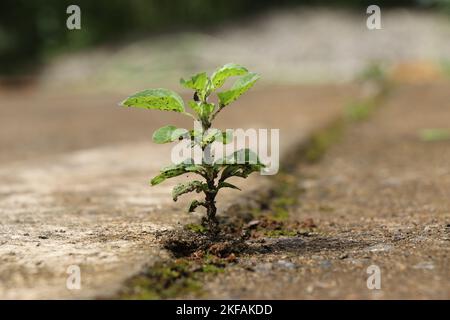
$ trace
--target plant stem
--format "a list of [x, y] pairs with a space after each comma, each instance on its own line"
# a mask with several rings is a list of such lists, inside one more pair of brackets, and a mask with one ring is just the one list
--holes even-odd
[[206, 220], [210, 234], [215, 235], [218, 233], [218, 221], [216, 217], [216, 213], [217, 209], [215, 203], [216, 191], [212, 192], [208, 192], [204, 193], [206, 194], [205, 202], [207, 210], [207, 215]]
[[217, 108], [216, 112], [213, 113], [211, 117], [210, 122], [212, 122], [220, 111], [224, 108], [224, 105], [219, 105], [218, 110]]
[[[208, 188], [205, 192], [205, 206], [207, 210], [206, 221], [210, 234], [214, 236], [219, 232], [218, 221], [216, 217], [217, 208], [215, 199], [217, 194], [217, 188], [215, 184], [216, 175], [213, 167], [209, 162], [211, 155], [211, 144], [202, 147], [203, 157], [207, 159], [208, 163], [204, 165], [207, 173], [205, 178], [207, 183]], [[211, 121], [202, 121], [203, 133], [207, 131], [211, 126]]]
[[[217, 234], [218, 230], [218, 222], [216, 216], [217, 209], [215, 200], [218, 190], [215, 184], [216, 175], [214, 172], [214, 168], [210, 165], [206, 165], [207, 174], [206, 177], [207, 186], [207, 190], [205, 190], [205, 203], [207, 211], [206, 222], [207, 222], [209, 231], [213, 235]], [[210, 145], [203, 150], [208, 154], [210, 150]]]

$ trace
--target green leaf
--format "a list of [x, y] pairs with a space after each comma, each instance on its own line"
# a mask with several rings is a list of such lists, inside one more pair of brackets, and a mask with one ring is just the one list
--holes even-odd
[[206, 173], [204, 167], [200, 165], [189, 165], [185, 167], [185, 170], [188, 172], [193, 172], [201, 174], [205, 174]]
[[201, 116], [202, 112], [201, 104], [200, 100], [199, 102], [197, 102], [193, 100], [189, 100], [188, 103], [188, 104], [192, 109], [193, 110], [200, 116]]
[[234, 185], [226, 182], [219, 182], [218, 186], [219, 190], [221, 188], [230, 188], [234, 189], [241, 190], [241, 189]]
[[215, 106], [214, 104], [206, 103], [201, 102], [201, 101], [198, 102], [191, 100], [188, 103], [191, 108], [197, 113], [200, 118], [207, 119], [209, 116], [214, 110]]
[[207, 84], [208, 80], [208, 78], [205, 72], [201, 73], [199, 73], [193, 76], [189, 79], [188, 80], [180, 79], [180, 82], [184, 87], [195, 90], [198, 92], [202, 92], [205, 88]]
[[174, 127], [176, 126], [169, 125], [160, 128], [154, 132], [152, 139], [154, 142], [160, 144], [172, 142], [177, 140], [181, 137], [185, 136], [189, 131], [185, 129]]
[[203, 138], [201, 143], [203, 146], [208, 145], [214, 142], [215, 141], [220, 142], [224, 144], [227, 144], [231, 142], [233, 138], [233, 131], [231, 130], [227, 130], [226, 132], [222, 132], [221, 130], [214, 128], [210, 128], [203, 136]]
[[216, 137], [216, 141], [221, 142], [224, 144], [226, 144], [230, 143], [233, 139], [234, 135], [233, 130], [226, 130], [226, 132], [222, 132], [222, 134], [218, 137]]
[[218, 93], [219, 101], [222, 106], [226, 106], [234, 101], [244, 93], [249, 90], [260, 77], [257, 73], [248, 73], [242, 77], [237, 80], [233, 85], [230, 90]]
[[230, 159], [231, 164], [232, 163], [243, 164], [259, 164], [261, 163], [258, 156], [255, 152], [248, 148], [244, 148], [246, 149], [241, 149], [233, 153]]
[[163, 174], [159, 174], [158, 176], [154, 177], [151, 181], [151, 185], [153, 186], [159, 184], [165, 180], [166, 180], [166, 176]]
[[234, 164], [230, 165], [226, 165], [224, 170], [223, 170], [219, 181], [222, 182], [231, 177], [234, 176], [243, 178], [247, 178], [251, 173], [259, 171], [263, 168], [264, 168], [264, 165], [260, 164]]
[[146, 90], [136, 93], [129, 97], [121, 103], [123, 106], [132, 107], [151, 109], [163, 110], [168, 111], [172, 111], [184, 113], [185, 110], [183, 101], [181, 97], [176, 93], [170, 90], [160, 88], [158, 89], [150, 89]]
[[202, 206], [206, 208], [206, 204], [203, 202], [201, 202], [197, 200], [193, 200], [190, 205], [188, 211], [189, 212], [194, 212], [195, 210], [198, 206]]
[[203, 166], [194, 164], [193, 159], [188, 159], [182, 163], [168, 166], [160, 170], [160, 174], [151, 180], [151, 185], [156, 185], [164, 181], [169, 178], [175, 177], [186, 173], [196, 173], [204, 177], [206, 174], [205, 170]]
[[220, 130], [215, 128], [210, 128], [212, 129], [208, 129], [203, 136], [202, 143], [203, 146], [208, 145], [215, 141], [217, 138], [222, 136], [222, 134]]
[[195, 90], [200, 100], [205, 101], [207, 96], [211, 93], [212, 89], [212, 85], [211, 81], [207, 76], [205, 72], [201, 73], [200, 73], [193, 76], [189, 79], [188, 80], [180, 79], [180, 82], [184, 87], [189, 88]]
[[190, 165], [183, 163], [180, 164], [174, 165], [166, 167], [161, 170], [159, 175], [155, 177], [151, 180], [151, 185], [155, 185], [159, 184], [169, 178], [175, 177], [183, 174], [188, 172], [185, 168]]
[[229, 77], [242, 75], [249, 73], [247, 69], [239, 65], [232, 63], [228, 63], [218, 69], [212, 74], [211, 79], [214, 88], [218, 88], [222, 86], [224, 83]]
[[210, 114], [214, 111], [215, 105], [210, 103], [203, 103], [201, 104], [202, 112], [202, 117], [207, 118], [208, 118]]
[[185, 183], [181, 183], [177, 185], [173, 188], [172, 195], [174, 201], [177, 201], [178, 197], [183, 194], [195, 191], [198, 193], [202, 191], [204, 186], [203, 185], [205, 184], [199, 181], [195, 180], [190, 182]]
[[246, 149], [241, 149], [224, 158], [219, 159], [214, 163], [221, 164], [250, 164], [261, 165], [265, 166], [260, 162], [260, 160], [257, 154], [250, 149], [248, 148], [244, 148]]
[[219, 182], [223, 182], [224, 181], [228, 178], [234, 176], [239, 172], [242, 171], [242, 166], [240, 165], [229, 165], [225, 167], [225, 168], [222, 172]]
[[251, 150], [247, 148], [245, 149], [241, 149], [226, 157], [222, 159], [216, 161], [215, 165], [222, 164], [223, 169], [219, 183], [230, 177], [235, 176], [245, 178], [249, 175], [254, 172], [259, 171], [266, 166], [262, 163], [261, 163], [256, 153]]

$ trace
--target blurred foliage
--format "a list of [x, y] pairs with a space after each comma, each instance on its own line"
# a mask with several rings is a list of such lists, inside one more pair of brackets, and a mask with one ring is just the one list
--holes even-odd
[[419, 132], [419, 135], [422, 141], [427, 142], [441, 141], [450, 140], [450, 129], [433, 128], [431, 129], [424, 129]]
[[450, 60], [445, 60], [441, 62], [441, 66], [445, 75], [449, 77], [450, 77]]
[[386, 71], [381, 62], [372, 62], [356, 77], [361, 81], [382, 81], [386, 76]]
[[[291, 5], [331, 5], [364, 6], [371, 4], [371, 1], [357, 0], [336, 0], [332, 1], [316, 0], [280, 0], [276, 1], [264, 0], [158, 0], [49, 0], [1, 0], [0, 5], [0, 73], [19, 73], [28, 72], [50, 55], [57, 53], [81, 48], [101, 43], [115, 43], [124, 41], [124, 37], [138, 37], [144, 34], [188, 28], [198, 28], [205, 29], [220, 22], [256, 13], [263, 9]], [[73, 3], [81, 7], [82, 30], [67, 30], [66, 25], [66, 8]], [[449, 0], [381, 0], [376, 3], [381, 6], [433, 4], [440, 3], [450, 8]]]

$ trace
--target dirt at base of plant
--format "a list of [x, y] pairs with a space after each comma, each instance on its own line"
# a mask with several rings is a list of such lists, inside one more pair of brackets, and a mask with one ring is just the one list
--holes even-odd
[[203, 284], [210, 281], [211, 274], [216, 275], [239, 265], [240, 257], [257, 254], [269, 254], [277, 251], [277, 245], [283, 246], [281, 239], [286, 236], [292, 237], [312, 235], [317, 227], [311, 218], [301, 222], [290, 219], [288, 213], [296, 204], [295, 196], [299, 190], [294, 182], [294, 177], [285, 173], [280, 173], [277, 177], [275, 183], [264, 191], [250, 195], [246, 199], [230, 207], [219, 219], [220, 232], [216, 234], [211, 234], [205, 225], [192, 223], [179, 229], [161, 232], [157, 236], [162, 247], [170, 252], [173, 258], [162, 261], [148, 267], [138, 274], [128, 279], [116, 298], [129, 299], [153, 299], [176, 298], [183, 295], [199, 298], [204, 297]]

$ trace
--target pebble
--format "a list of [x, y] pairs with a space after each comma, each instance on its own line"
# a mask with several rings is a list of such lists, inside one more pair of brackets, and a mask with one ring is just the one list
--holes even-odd
[[313, 293], [314, 289], [314, 286], [312, 285], [308, 285], [306, 289], [306, 292], [309, 294]]
[[286, 269], [290, 269], [291, 270], [296, 268], [296, 265], [294, 263], [284, 260], [278, 260], [277, 264], [279, 264], [277, 265]]
[[433, 262], [431, 262], [423, 261], [425, 262], [421, 262], [413, 266], [414, 269], [420, 269], [429, 270], [433, 270], [435, 266], [434, 266]]
[[253, 220], [249, 222], [246, 227], [250, 229], [253, 228], [254, 228], [261, 223], [260, 222], [259, 220]]
[[367, 259], [355, 259], [351, 258], [353, 259], [348, 259], [347, 261], [354, 265], [359, 266], [357, 267], [361, 267], [367, 264], [369, 260]]
[[394, 241], [398, 241], [402, 240], [406, 238], [406, 235], [405, 235], [400, 232], [396, 232], [392, 237], [393, 242]]
[[320, 267], [327, 269], [332, 267], [332, 262], [328, 260], [324, 260], [320, 262]]
[[391, 250], [392, 248], [392, 246], [387, 244], [378, 244], [371, 246], [365, 249], [368, 251], [371, 252], [387, 252]]
[[255, 271], [260, 272], [267, 272], [272, 270], [272, 264], [270, 263], [261, 263], [259, 264], [258, 264], [254, 267]]

